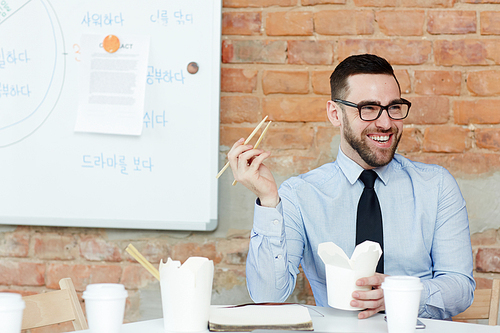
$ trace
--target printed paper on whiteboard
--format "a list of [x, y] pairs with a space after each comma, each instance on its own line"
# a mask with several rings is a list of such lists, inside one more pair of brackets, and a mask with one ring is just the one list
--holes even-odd
[[120, 47], [117, 52], [111, 53], [105, 51], [102, 45], [105, 35], [82, 35], [81, 40], [80, 86], [79, 103], [75, 131], [127, 135], [140, 135], [143, 127], [144, 101], [147, 71], [147, 64], [149, 53], [149, 36], [135, 35], [117, 35], [120, 41]]

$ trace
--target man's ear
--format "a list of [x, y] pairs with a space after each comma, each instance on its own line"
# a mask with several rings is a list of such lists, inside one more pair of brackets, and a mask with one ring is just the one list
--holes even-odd
[[341, 123], [342, 110], [341, 110], [339, 105], [333, 101], [329, 100], [326, 105], [328, 118], [333, 125], [337, 127], [340, 127]]

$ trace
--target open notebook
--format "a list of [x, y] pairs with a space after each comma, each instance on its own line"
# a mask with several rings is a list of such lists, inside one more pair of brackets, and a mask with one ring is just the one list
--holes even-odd
[[274, 304], [264, 303], [262, 304], [249, 304], [245, 305], [224, 307], [225, 306], [212, 306], [210, 310], [209, 325], [209, 330], [218, 332], [235, 331], [250, 331], [258, 329], [300, 330], [313, 331], [313, 324], [307, 307], [299, 304]]

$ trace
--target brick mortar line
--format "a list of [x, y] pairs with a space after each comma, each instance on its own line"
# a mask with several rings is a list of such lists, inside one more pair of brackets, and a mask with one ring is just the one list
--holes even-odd
[[350, 7], [343, 5], [337, 5], [343, 7], [330, 7], [335, 5], [313, 6], [280, 7], [243, 7], [237, 8], [227, 7], [223, 7], [221, 13], [259, 13], [263, 16], [274, 13], [301, 12], [312, 13], [312, 14], [329, 11], [363, 11], [376, 13], [379, 12], [398, 12], [423, 11], [427, 17], [432, 12], [441, 12], [445, 13], [460, 12], [475, 12], [478, 19], [481, 12], [497, 12], [499, 7], [494, 4], [480, 4], [481, 8], [477, 8], [478, 4], [466, 4], [467, 6], [460, 8], [444, 8], [422, 7]]
[[391, 41], [395, 42], [402, 41], [427, 41], [431, 42], [438, 41], [476, 41], [491, 40], [500, 42], [500, 34], [490, 35], [484, 35], [474, 36], [471, 34], [440, 34], [416, 36], [400, 36], [384, 35], [380, 36], [370, 35], [330, 35], [320, 34], [313, 32], [313, 35], [222, 35], [222, 39], [221, 46], [223, 41], [270, 41], [268, 42], [281, 41], [332, 41], [337, 43], [348, 40], [385, 41]]

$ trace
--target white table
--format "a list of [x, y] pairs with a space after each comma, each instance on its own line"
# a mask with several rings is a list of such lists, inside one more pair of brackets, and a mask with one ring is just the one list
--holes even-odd
[[[387, 333], [387, 325], [382, 314], [378, 314], [367, 319], [359, 320], [357, 317], [358, 311], [347, 311], [314, 306], [307, 306], [313, 321], [314, 333], [327, 332], [374, 332], [372, 333], [381, 332]], [[491, 326], [479, 324], [473, 324], [427, 319], [419, 319], [426, 325], [425, 329], [416, 330], [416, 333], [441, 333], [445, 332], [462, 333], [477, 333], [500, 332], [500, 326]], [[123, 325], [120, 333], [164, 333], [163, 324], [163, 319], [158, 319], [136, 322]], [[79, 333], [90, 332], [90, 330], [78, 331]], [[294, 331], [298, 333], [301, 331]]]

